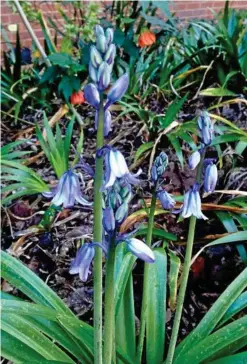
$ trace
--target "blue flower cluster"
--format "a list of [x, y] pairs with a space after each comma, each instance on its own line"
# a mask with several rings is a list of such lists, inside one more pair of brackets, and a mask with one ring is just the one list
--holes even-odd
[[[114, 61], [116, 53], [116, 48], [114, 44], [112, 44], [114, 32], [112, 28], [108, 28], [105, 32], [100, 25], [97, 25], [95, 33], [96, 35], [96, 46], [92, 45], [90, 51], [89, 75], [94, 83], [88, 84], [84, 89], [84, 94], [88, 103], [96, 109], [95, 118], [95, 125], [96, 131], [98, 127], [99, 109], [102, 92], [110, 85], [112, 69], [113, 69]], [[127, 73], [124, 73], [114, 84], [109, 91], [107, 97], [104, 107], [104, 136], [108, 135], [111, 129], [112, 117], [109, 108], [112, 104], [121, 99], [127, 90], [129, 83], [129, 77]]]
[[[202, 111], [199, 116], [197, 121], [199, 133], [200, 133], [202, 143], [199, 151], [194, 151], [189, 158], [188, 163], [190, 169], [194, 170], [199, 164], [201, 160], [201, 155], [207, 146], [208, 147], [212, 143], [214, 131], [213, 125], [209, 115], [207, 111]], [[184, 202], [182, 210], [182, 217], [187, 218], [191, 216], [206, 220], [208, 218], [201, 212], [201, 200], [199, 192], [200, 188], [200, 184], [196, 183], [185, 194], [184, 198]], [[204, 162], [205, 167], [204, 180], [204, 191], [209, 193], [214, 191], [217, 183], [218, 175], [217, 168], [213, 161], [205, 159]]]

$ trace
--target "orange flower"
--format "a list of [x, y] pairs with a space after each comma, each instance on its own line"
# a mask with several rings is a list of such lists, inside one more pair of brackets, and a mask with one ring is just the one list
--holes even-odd
[[84, 93], [80, 90], [81, 91], [75, 92], [73, 93], [70, 98], [70, 101], [72, 105], [79, 105], [84, 103], [85, 101]]
[[148, 30], [143, 32], [142, 32], [139, 37], [138, 42], [138, 46], [142, 48], [152, 45], [156, 41], [156, 37], [155, 34]]

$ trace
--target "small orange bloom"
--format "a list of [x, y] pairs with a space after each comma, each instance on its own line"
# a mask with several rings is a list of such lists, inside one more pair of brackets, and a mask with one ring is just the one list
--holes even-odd
[[84, 93], [80, 90], [81, 91], [75, 92], [73, 93], [70, 98], [70, 101], [72, 105], [79, 105], [84, 103], [85, 101]]
[[142, 48], [152, 45], [156, 41], [156, 37], [155, 34], [150, 31], [147, 30], [140, 34], [138, 41], [138, 46]]

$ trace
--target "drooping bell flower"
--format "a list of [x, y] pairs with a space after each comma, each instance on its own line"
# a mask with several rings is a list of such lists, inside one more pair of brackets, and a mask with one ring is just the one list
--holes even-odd
[[205, 145], [210, 145], [212, 141], [213, 135], [213, 126], [209, 115], [207, 111], [202, 111], [199, 116], [197, 121], [199, 130], [201, 135], [202, 140]]
[[111, 105], [116, 102], [120, 100], [123, 96], [127, 90], [129, 85], [129, 77], [128, 73], [126, 73], [120, 77], [114, 84], [111, 88], [107, 96], [107, 98], [105, 108], [106, 109]]
[[148, 30], [145, 30], [145, 31], [141, 33], [138, 39], [138, 45], [140, 48], [144, 48], [145, 47], [150, 46], [154, 43], [156, 42], [156, 35], [152, 32]]
[[192, 171], [193, 170], [196, 168], [200, 161], [201, 157], [200, 152], [198, 151], [193, 152], [190, 156], [188, 161], [189, 167]]
[[70, 268], [69, 273], [73, 275], [75, 274], [79, 274], [80, 279], [84, 282], [86, 282], [90, 273], [90, 267], [95, 254], [95, 247], [98, 247], [102, 249], [105, 255], [106, 255], [107, 252], [105, 247], [100, 243], [94, 242], [90, 243], [84, 243], [82, 247], [81, 246], [77, 252], [75, 259], [73, 260]]
[[107, 188], [112, 187], [118, 177], [123, 179], [128, 183], [132, 184], [136, 184], [140, 183], [140, 181], [137, 177], [143, 172], [140, 168], [136, 174], [131, 174], [128, 168], [127, 164], [123, 155], [121, 152], [115, 149], [111, 148], [107, 148], [106, 151], [105, 156], [106, 174], [105, 179], [105, 183], [102, 189], [104, 190]]
[[155, 262], [155, 258], [154, 254], [150, 248], [145, 243], [138, 239], [134, 238], [129, 238], [131, 239], [126, 240], [127, 246], [129, 251], [136, 256], [142, 260], [147, 263], [153, 263]]
[[81, 90], [77, 92], [75, 92], [73, 93], [70, 98], [70, 101], [72, 105], [79, 105], [85, 103], [85, 99], [84, 94]]
[[93, 243], [84, 243], [84, 245], [78, 250], [75, 258], [72, 262], [69, 272], [69, 273], [73, 275], [75, 274], [79, 274], [80, 279], [84, 282], [86, 282], [88, 278], [88, 276], [90, 272], [90, 266], [95, 254], [95, 249]]
[[216, 165], [211, 163], [206, 168], [204, 179], [204, 188], [205, 192], [211, 193], [214, 192], [217, 182], [218, 177], [218, 173]]
[[192, 188], [185, 193], [184, 198], [184, 202], [182, 208], [182, 212], [181, 214], [183, 218], [187, 218], [191, 216], [194, 216], [198, 218], [198, 219], [202, 219], [207, 220], [208, 218], [202, 213], [201, 208], [201, 199], [198, 191], [199, 187], [196, 183]]
[[53, 198], [51, 203], [57, 206], [63, 205], [64, 208], [69, 208], [74, 206], [75, 202], [77, 202], [84, 206], [91, 206], [92, 203], [83, 198], [81, 191], [79, 179], [77, 175], [71, 170], [67, 170], [61, 177], [56, 187], [55, 187], [49, 192], [43, 192], [43, 196], [49, 198]]
[[156, 158], [151, 169], [151, 176], [153, 183], [159, 182], [157, 181], [162, 178], [166, 168], [168, 164], [168, 157], [166, 153], [165, 152], [161, 152]]
[[176, 202], [175, 201], [172, 197], [167, 191], [163, 190], [164, 191], [159, 191], [157, 194], [157, 196], [161, 203], [162, 207], [166, 210], [171, 209], [175, 206]]

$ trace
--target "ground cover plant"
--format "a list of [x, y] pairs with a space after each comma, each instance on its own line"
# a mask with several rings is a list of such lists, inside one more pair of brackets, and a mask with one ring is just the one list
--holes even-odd
[[[16, 47], [5, 53], [2, 85], [3, 105], [1, 164], [2, 200], [1, 303], [1, 344], [3, 363], [118, 363], [147, 364], [209, 363], [218, 364], [245, 363], [247, 359], [247, 253], [246, 249], [247, 233], [247, 172], [246, 41], [246, 24], [242, 13], [231, 9], [227, 1], [223, 11], [215, 15], [216, 22], [191, 21], [186, 26], [170, 11], [168, 2], [138, 2], [120, 1], [105, 5], [103, 15], [97, 4], [72, 2], [73, 16], [69, 17], [63, 8], [63, 1], [57, 5], [65, 23], [62, 27], [49, 16], [34, 10], [30, 3], [16, 0], [12, 4], [21, 16], [33, 39], [33, 52], [23, 51], [17, 31]], [[31, 21], [38, 21], [44, 33], [45, 45], [40, 44], [32, 30]], [[50, 35], [46, 21], [64, 36], [61, 46]]]

